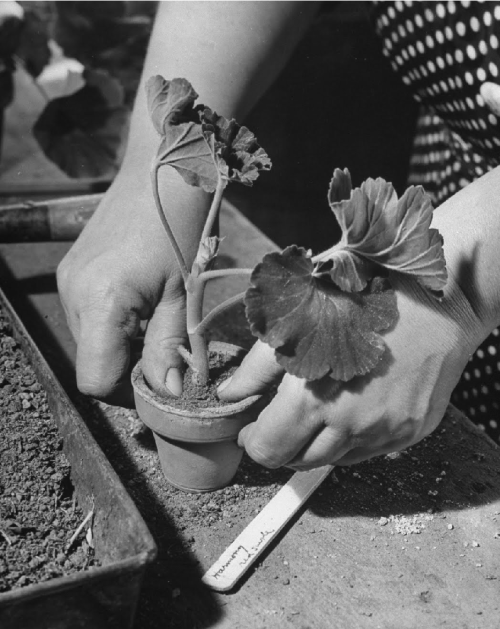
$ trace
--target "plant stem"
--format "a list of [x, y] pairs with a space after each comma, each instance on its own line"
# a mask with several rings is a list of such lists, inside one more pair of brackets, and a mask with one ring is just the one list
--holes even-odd
[[211, 323], [214, 318], [230, 307], [242, 301], [245, 297], [246, 291], [243, 291], [219, 304], [210, 311], [202, 320], [197, 327], [193, 332], [194, 333], [203, 335], [206, 330]]
[[229, 269], [223, 269], [207, 271], [200, 273], [197, 279], [205, 283], [209, 280], [232, 275], [250, 275], [253, 271], [253, 269], [247, 268], [233, 268]]
[[216, 188], [212, 202], [202, 234], [200, 241], [201, 244], [205, 239], [211, 236], [214, 224], [218, 216], [223, 195], [227, 182], [226, 180], [219, 176]]
[[164, 212], [159, 193], [158, 182], [158, 172], [161, 166], [162, 165], [155, 161], [151, 171], [151, 176], [153, 195], [160, 219], [169, 239], [171, 245], [173, 249], [185, 284], [187, 283], [189, 276], [189, 272], [182, 253]]
[[[187, 293], [186, 297], [187, 301], [186, 307], [187, 311], [187, 328], [192, 352], [194, 379], [199, 384], [205, 384], [209, 377], [209, 361], [207, 344], [204, 333], [206, 326], [201, 326], [203, 315], [203, 301], [206, 283], [209, 279], [238, 273], [239, 270], [231, 269], [232, 270], [210, 271], [203, 272], [198, 275], [191, 273], [185, 280]], [[219, 176], [215, 192], [200, 240], [200, 245], [211, 236], [214, 225], [219, 213], [223, 194], [227, 181]]]
[[312, 263], [315, 264], [325, 259], [329, 259], [329, 257], [337, 251], [343, 249], [345, 245], [341, 242], [335, 243], [335, 245], [319, 254], [316, 255], [311, 258]]

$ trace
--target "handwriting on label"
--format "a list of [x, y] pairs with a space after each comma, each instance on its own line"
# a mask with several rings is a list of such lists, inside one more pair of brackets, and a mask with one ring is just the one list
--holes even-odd
[[231, 553], [226, 562], [215, 571], [211, 576], [216, 579], [223, 576], [226, 570], [232, 566], [236, 562], [241, 567], [245, 566], [258, 552], [261, 547], [269, 537], [273, 535], [275, 531], [274, 530], [266, 531], [261, 531], [259, 539], [255, 544], [251, 546], [249, 550], [242, 545], [240, 545]]

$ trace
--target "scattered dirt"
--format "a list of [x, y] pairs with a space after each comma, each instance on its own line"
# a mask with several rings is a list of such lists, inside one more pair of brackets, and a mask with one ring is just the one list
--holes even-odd
[[0, 571], [0, 592], [74, 573], [97, 563], [91, 545], [91, 522], [84, 528], [75, 540], [69, 543], [85, 516], [75, 503], [70, 476], [70, 466], [63, 452], [57, 428], [49, 409], [45, 393], [16, 341], [11, 335], [8, 322], [0, 311]]
[[[452, 413], [447, 415], [441, 426], [424, 441], [401, 453], [381, 457], [347, 468], [337, 468], [308, 502], [307, 507], [292, 524], [293, 532], [283, 536], [282, 543], [257, 564], [251, 584], [259, 592], [266, 591], [271, 599], [278, 597], [284, 609], [299, 609], [297, 587], [309, 592], [310, 584], [301, 580], [312, 571], [329, 575], [317, 584], [322, 596], [353, 587], [363, 590], [358, 574], [368, 575], [372, 597], [387, 597], [386, 580], [394, 578], [402, 590], [405, 604], [412, 606], [416, 572], [420, 552], [429, 558], [426, 573], [445, 571], [456, 578], [456, 561], [473, 561], [472, 566], [464, 564], [465, 573], [482, 563], [485, 583], [496, 584], [500, 576], [498, 565], [483, 533], [465, 531], [459, 513], [497, 501], [500, 464], [497, 447], [473, 427], [465, 428]], [[267, 470], [245, 456], [232, 486], [206, 494], [189, 494], [171, 487], [163, 477], [152, 436], [134, 412], [83, 399], [82, 412], [147, 522], [158, 544], [159, 557], [146, 581], [138, 610], [136, 629], [191, 629], [211, 626], [220, 617], [221, 603], [200, 585], [201, 576], [293, 474], [287, 469]], [[429, 579], [422, 577], [426, 584], [419, 592], [423, 602], [434, 595]], [[303, 612], [289, 617], [290, 626], [303, 627]], [[333, 563], [347, 572], [327, 569]], [[380, 561], [385, 566], [384, 579], [380, 578]], [[248, 591], [244, 583], [236, 598]], [[362, 611], [369, 617], [375, 608]], [[489, 543], [498, 544], [491, 533]], [[498, 517], [493, 510], [487, 519]], [[363, 556], [363, 569], [357, 564]], [[485, 602], [491, 592], [485, 590]]]

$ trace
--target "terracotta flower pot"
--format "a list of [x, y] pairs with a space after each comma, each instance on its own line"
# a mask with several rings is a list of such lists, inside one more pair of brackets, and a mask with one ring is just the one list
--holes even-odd
[[[155, 395], [144, 380], [140, 361], [133, 370], [132, 377], [137, 412], [142, 420], [153, 432], [164, 475], [171, 484], [180, 489], [192, 492], [204, 492], [216, 490], [229, 484], [237, 471], [243, 452], [236, 443], [238, 433], [245, 426], [256, 419], [263, 405], [262, 396], [257, 395], [232, 404], [202, 408], [196, 411], [180, 409]], [[233, 359], [242, 359], [245, 353], [243, 349], [231, 344], [213, 341], [210, 345], [210, 350], [225, 354]]]

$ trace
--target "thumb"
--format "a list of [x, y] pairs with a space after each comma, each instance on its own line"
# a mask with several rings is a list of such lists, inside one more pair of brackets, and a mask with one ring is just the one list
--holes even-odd
[[77, 341], [76, 372], [78, 389], [83, 393], [110, 403], [125, 406], [132, 406], [133, 398], [130, 380], [130, 348], [139, 328], [139, 316], [133, 311], [126, 313], [124, 309], [115, 304], [109, 308], [105, 309], [94, 307], [86, 308], [80, 315], [78, 324], [73, 327]]
[[160, 395], [167, 395], [180, 396], [182, 392], [184, 363], [177, 349], [181, 345], [186, 345], [187, 341], [186, 322], [186, 308], [184, 295], [174, 300], [161, 301], [156, 307], [152, 317], [149, 321], [145, 336], [142, 358], [142, 368], [144, 376], [151, 388]]
[[229, 402], [241, 400], [249, 396], [264, 392], [269, 386], [277, 381], [284, 374], [284, 369], [277, 363], [274, 353], [274, 349], [265, 343], [257, 341], [244, 359], [241, 365], [229, 380], [220, 385], [218, 393], [220, 399]]

